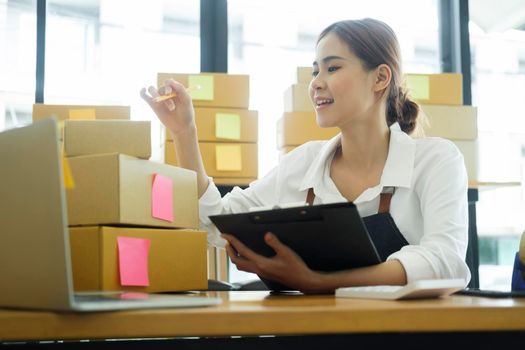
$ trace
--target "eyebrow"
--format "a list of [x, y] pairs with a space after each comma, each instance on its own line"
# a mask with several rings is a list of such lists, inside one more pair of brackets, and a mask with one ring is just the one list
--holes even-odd
[[[332, 60], [337, 59], [345, 60], [345, 58], [339, 56], [335, 56], [331, 55], [333, 56], [328, 56], [322, 59], [322, 62], [326, 64], [328, 62]], [[318, 65], [317, 61], [314, 61], [312, 65]]]

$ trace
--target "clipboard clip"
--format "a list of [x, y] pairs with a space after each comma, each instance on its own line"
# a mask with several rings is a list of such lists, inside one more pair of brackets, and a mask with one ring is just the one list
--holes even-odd
[[278, 204], [271, 206], [250, 207], [248, 210], [250, 212], [264, 211], [291, 208], [295, 207], [306, 206], [307, 205], [303, 202], [289, 202], [291, 203], [286, 203]]

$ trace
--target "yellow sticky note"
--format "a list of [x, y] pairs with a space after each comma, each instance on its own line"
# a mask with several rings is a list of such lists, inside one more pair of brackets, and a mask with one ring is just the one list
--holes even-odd
[[237, 114], [220, 113], [216, 113], [215, 118], [215, 135], [217, 138], [221, 138], [235, 140], [239, 140], [241, 135], [240, 116]]
[[64, 123], [63, 119], [62, 121], [58, 121], [57, 124], [57, 128], [59, 139], [62, 139], [63, 137]]
[[422, 100], [426, 100], [430, 98], [429, 75], [406, 75], [406, 83], [407, 87], [410, 91], [411, 96], [415, 99]]
[[210, 75], [190, 75], [188, 78], [188, 87], [189, 93], [192, 99], [199, 100], [214, 100], [214, 77]]
[[76, 120], [91, 120], [96, 119], [96, 113], [95, 109], [70, 109], [69, 112], [69, 119]]
[[217, 145], [215, 149], [216, 151], [216, 169], [219, 171], [242, 171], [242, 164], [241, 145]]
[[66, 189], [73, 189], [75, 186], [74, 180], [70, 169], [69, 163], [66, 157], [62, 157], [63, 176], [64, 180], [64, 185]]

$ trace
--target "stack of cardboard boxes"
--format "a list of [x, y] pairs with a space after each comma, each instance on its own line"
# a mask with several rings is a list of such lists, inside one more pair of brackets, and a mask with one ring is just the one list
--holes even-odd
[[[249, 76], [214, 73], [188, 74], [164, 73], [158, 73], [158, 87], [163, 85], [167, 79], [174, 79], [188, 88], [193, 101], [200, 150], [202, 155], [205, 169], [208, 175], [214, 178], [214, 182], [218, 185], [247, 185], [258, 177], [258, 151], [257, 147], [258, 133], [258, 112], [249, 110]], [[167, 164], [177, 165], [177, 161], [171, 133], [166, 131], [165, 160]]]
[[116, 106], [76, 106], [35, 104], [33, 110], [33, 121], [46, 117], [55, 116], [62, 124], [62, 140], [64, 160], [72, 175], [72, 181], [65, 175], [69, 231], [74, 282], [74, 287], [76, 291], [97, 290], [113, 291], [120, 290], [155, 292], [207, 289], [207, 253], [206, 232], [198, 230], [198, 206], [196, 176], [195, 172], [147, 160], [151, 154], [150, 122], [129, 121], [129, 108]]
[[281, 155], [287, 153], [294, 148], [308, 141], [315, 140], [326, 140], [331, 138], [339, 132], [339, 128], [320, 128], [316, 121], [316, 115], [314, 107], [309, 95], [309, 84], [312, 78], [312, 67], [297, 67], [297, 82], [289, 87], [285, 92], [284, 97], [284, 107], [285, 111], [282, 117], [277, 121], [277, 147]]
[[410, 91], [412, 98], [416, 100], [421, 108], [421, 113], [427, 119], [422, 123], [425, 135], [445, 138], [453, 141], [463, 155], [468, 176], [471, 187], [476, 187], [478, 182], [478, 152], [477, 107], [463, 105], [462, 80], [462, 75], [457, 73], [443, 73], [441, 74], [406, 74], [405, 79], [407, 87]]

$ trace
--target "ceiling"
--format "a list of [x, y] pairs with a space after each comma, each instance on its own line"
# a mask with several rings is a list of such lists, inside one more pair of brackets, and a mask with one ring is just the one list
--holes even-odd
[[[525, 0], [469, 0], [469, 11], [470, 19], [486, 32], [502, 32], [511, 29], [516, 29], [525, 31]], [[198, 0], [191, 1], [185, 0], [155, 0], [163, 2], [164, 12], [176, 14], [179, 16], [187, 15], [190, 11], [193, 16], [198, 6]], [[119, 1], [117, 0], [48, 0], [49, 3], [76, 7], [99, 8], [101, 1]], [[249, 4], [246, 0], [237, 2]], [[468, 1], [468, 0], [457, 0], [460, 1]], [[122, 2], [126, 0], [119, 0]]]
[[474, 22], [486, 32], [502, 32], [511, 29], [525, 30], [525, 0], [469, 0], [469, 8], [470, 20]]

